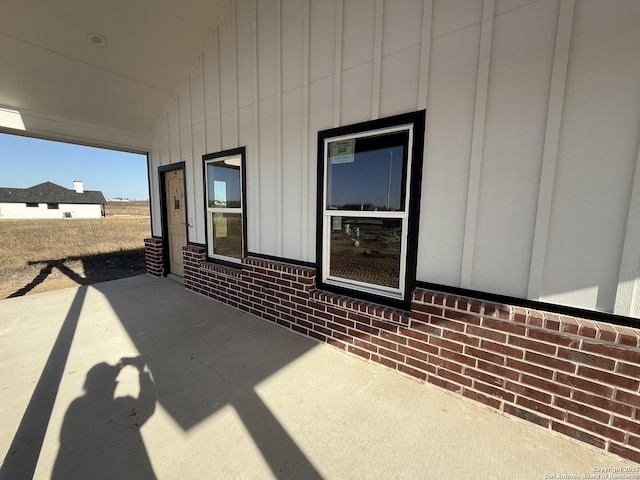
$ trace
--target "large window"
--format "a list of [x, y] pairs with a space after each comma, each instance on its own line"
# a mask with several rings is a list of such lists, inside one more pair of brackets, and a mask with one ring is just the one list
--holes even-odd
[[245, 199], [244, 195], [245, 161], [245, 148], [241, 148], [203, 156], [205, 189], [205, 203], [207, 234], [207, 251], [210, 259], [235, 263], [239, 263], [245, 255], [246, 249], [246, 221], [244, 213]]
[[318, 284], [322, 288], [352, 291], [367, 298], [385, 299], [387, 303], [408, 306], [415, 279], [418, 216], [424, 130], [424, 111], [319, 132], [318, 141], [319, 170], [318, 185]]

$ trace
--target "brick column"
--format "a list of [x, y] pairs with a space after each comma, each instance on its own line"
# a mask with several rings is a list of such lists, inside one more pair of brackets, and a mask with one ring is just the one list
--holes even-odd
[[164, 275], [163, 243], [162, 238], [144, 238], [145, 252], [145, 260], [147, 273], [157, 277]]

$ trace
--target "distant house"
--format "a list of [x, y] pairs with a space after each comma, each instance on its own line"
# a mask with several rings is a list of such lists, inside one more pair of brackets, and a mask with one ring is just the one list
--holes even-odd
[[68, 189], [50, 182], [46, 182], [27, 188], [0, 188], [0, 219], [58, 218], [101, 218], [104, 214], [104, 205], [106, 201], [101, 191], [84, 191], [82, 181], [74, 181], [74, 189]]

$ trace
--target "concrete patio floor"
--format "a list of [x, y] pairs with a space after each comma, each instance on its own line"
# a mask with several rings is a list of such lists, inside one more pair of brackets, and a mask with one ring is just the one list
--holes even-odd
[[305, 479], [444, 478], [539, 479], [562, 475], [594, 475], [594, 469], [634, 465], [525, 422], [508, 418], [434, 387], [418, 382], [185, 290], [176, 281], [142, 276], [0, 301], [0, 455], [6, 455], [0, 471], [0, 479], [147, 478], [170, 479], [220, 479], [253, 478]]

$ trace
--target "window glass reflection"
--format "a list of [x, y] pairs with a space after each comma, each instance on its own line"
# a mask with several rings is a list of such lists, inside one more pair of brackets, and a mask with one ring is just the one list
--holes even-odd
[[408, 131], [390, 134], [356, 139], [340, 140], [328, 143], [327, 178], [327, 209], [367, 211], [402, 211], [405, 207], [406, 149], [408, 142]]
[[208, 200], [208, 208], [241, 208], [241, 193], [240, 166], [229, 165], [221, 161], [207, 164]]
[[333, 277], [395, 288], [399, 288], [402, 228], [402, 220], [398, 218], [390, 219], [384, 218], [356, 218], [345, 216], [332, 216], [330, 224], [330, 242], [329, 275]]
[[211, 218], [213, 233], [213, 254], [218, 255], [241, 259], [242, 257], [242, 214], [230, 213], [212, 212]]

